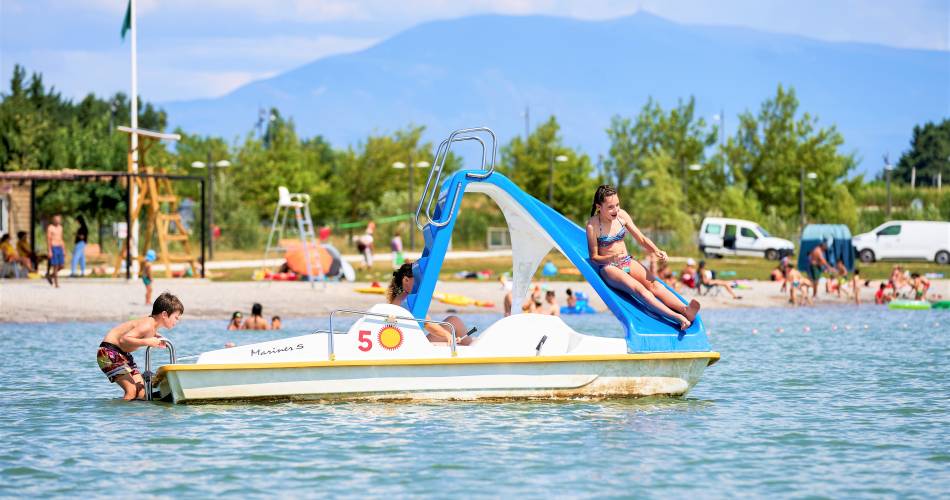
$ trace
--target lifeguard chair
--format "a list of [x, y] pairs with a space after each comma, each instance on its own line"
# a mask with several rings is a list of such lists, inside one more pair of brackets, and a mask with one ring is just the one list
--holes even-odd
[[310, 197], [307, 193], [290, 193], [288, 188], [284, 186], [278, 186], [278, 200], [262, 263], [262, 268], [265, 272], [268, 268], [267, 260], [271, 253], [285, 254], [289, 248], [282, 243], [288, 215], [293, 210], [296, 223], [297, 233], [301, 243], [308, 281], [314, 286], [315, 278], [324, 281], [324, 286], [326, 286], [324, 270], [319, 257], [317, 237], [314, 231], [309, 205]]

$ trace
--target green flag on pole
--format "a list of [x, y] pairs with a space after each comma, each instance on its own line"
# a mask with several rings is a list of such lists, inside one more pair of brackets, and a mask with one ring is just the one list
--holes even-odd
[[123, 24], [121, 30], [121, 38], [124, 40], [126, 34], [131, 28], [131, 0], [129, 0], [124, 18]]

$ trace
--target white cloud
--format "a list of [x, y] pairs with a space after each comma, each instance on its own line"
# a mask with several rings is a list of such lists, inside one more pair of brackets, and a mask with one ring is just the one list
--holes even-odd
[[[151, 101], [180, 100], [221, 96], [253, 81], [270, 77], [326, 56], [360, 50], [376, 43], [375, 39], [331, 36], [303, 37], [275, 36], [256, 38], [216, 38], [204, 40], [183, 39], [170, 46], [155, 47], [144, 44], [139, 53], [139, 79], [140, 95]], [[106, 95], [119, 91], [128, 92], [130, 85], [129, 50], [127, 44], [108, 51], [74, 50], [30, 50], [5, 54], [1, 77], [6, 80], [14, 62], [24, 63], [28, 70], [42, 72], [46, 81], [54, 85], [67, 96], [79, 98], [90, 92]], [[6, 59], [8, 54], [11, 63], [9, 68]]]

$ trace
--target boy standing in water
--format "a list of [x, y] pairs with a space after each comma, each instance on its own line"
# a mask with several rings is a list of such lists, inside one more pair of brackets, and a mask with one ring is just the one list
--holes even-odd
[[99, 347], [97, 354], [97, 361], [100, 368], [110, 381], [117, 384], [124, 390], [124, 400], [145, 399], [144, 381], [130, 353], [141, 347], [147, 346], [165, 348], [165, 344], [157, 331], [159, 327], [170, 329], [176, 325], [184, 311], [182, 302], [172, 294], [164, 292], [154, 302], [151, 315], [140, 319], [128, 321], [115, 327], [108, 332]]
[[47, 247], [49, 259], [49, 264], [47, 268], [47, 274], [46, 278], [49, 283], [57, 288], [59, 287], [58, 280], [58, 272], [63, 268], [65, 261], [65, 245], [63, 237], [63, 229], [60, 214], [53, 215], [51, 224], [47, 228]]

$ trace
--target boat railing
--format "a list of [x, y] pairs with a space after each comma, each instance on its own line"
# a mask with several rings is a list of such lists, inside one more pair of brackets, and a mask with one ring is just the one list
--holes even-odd
[[[145, 392], [146, 400], [152, 401], [152, 379], [154, 374], [151, 369], [151, 352], [152, 346], [147, 346], [145, 352], [144, 371], [142, 375], [145, 383]], [[168, 351], [170, 364], [176, 364], [177, 361], [174, 344], [169, 338], [161, 337], [162, 342], [164, 343]]]
[[[494, 172], [497, 149], [497, 142], [494, 132], [486, 127], [475, 127], [453, 131], [446, 140], [442, 141], [437, 149], [434, 161], [418, 204], [414, 219], [417, 227], [422, 231], [425, 225], [421, 220], [424, 206], [427, 223], [439, 227], [443, 227], [451, 221], [454, 209], [454, 203], [458, 195], [458, 188], [455, 194], [456, 198], [451, 200], [449, 213], [441, 220], [433, 220], [432, 205], [436, 198], [444, 167], [453, 143], [457, 142], [474, 141], [480, 144], [482, 151], [481, 169], [485, 173], [468, 173], [469, 177], [480, 179], [486, 178]], [[479, 134], [484, 134], [490, 138], [491, 148], [490, 163], [486, 164], [489, 160], [488, 153], [488, 146]]]
[[[328, 334], [328, 357], [330, 361], [335, 361], [334, 338], [334, 334], [337, 333], [334, 328], [334, 317], [338, 314], [349, 314], [382, 318], [390, 322], [394, 323], [398, 320], [402, 320], [425, 324], [438, 324], [446, 327], [451, 331], [450, 352], [452, 357], [457, 357], [457, 352], [456, 331], [453, 324], [443, 321], [439, 321], [427, 319], [419, 319], [409, 316], [398, 316], [391, 314], [377, 313], [366, 311], [343, 309], [337, 309], [330, 312], [330, 328]], [[338, 332], [346, 335], [349, 332]], [[322, 333], [322, 331], [318, 331], [317, 333]]]

